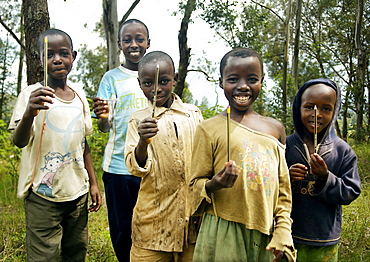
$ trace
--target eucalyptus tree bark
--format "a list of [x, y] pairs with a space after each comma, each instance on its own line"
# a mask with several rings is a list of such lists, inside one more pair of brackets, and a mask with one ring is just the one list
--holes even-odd
[[21, 18], [20, 27], [20, 44], [21, 42], [19, 57], [18, 75], [17, 78], [17, 96], [21, 91], [22, 87], [23, 69], [24, 57], [25, 53], [24, 42], [24, 25], [23, 18]]
[[355, 40], [355, 45], [358, 53], [357, 70], [357, 87], [355, 91], [355, 96], [356, 118], [356, 134], [355, 138], [356, 142], [361, 142], [364, 137], [363, 130], [363, 116], [364, 112], [363, 108], [364, 104], [364, 91], [366, 68], [366, 55], [362, 44], [361, 37], [362, 23], [363, 19], [364, 1], [362, 0], [358, 0], [357, 17], [356, 21]]
[[285, 32], [284, 53], [283, 67], [282, 92], [283, 90], [282, 99], [283, 100], [282, 107], [283, 114], [282, 119], [282, 121], [285, 125], [287, 118], [287, 113], [288, 115], [287, 108], [287, 73], [288, 69], [289, 53], [290, 32], [290, 24], [291, 16], [292, 2], [293, 1], [289, 0], [287, 13], [284, 25], [285, 25]]
[[292, 75], [294, 79], [295, 84], [295, 88], [297, 91], [299, 87], [298, 70], [299, 58], [300, 38], [301, 23], [302, 11], [302, 1], [304, 0], [297, 0], [296, 15], [295, 29], [294, 46], [293, 56], [292, 63]]
[[49, 16], [47, 0], [23, 0], [22, 13], [24, 21], [25, 44], [26, 52], [27, 78], [27, 83], [30, 85], [43, 80], [43, 69], [41, 65], [40, 61], [36, 47], [37, 40], [40, 34], [46, 30], [50, 28], [50, 20]]
[[182, 97], [185, 86], [185, 79], [187, 74], [187, 70], [190, 62], [190, 54], [191, 48], [188, 47], [187, 42], [187, 34], [189, 21], [192, 13], [196, 7], [196, 0], [188, 0], [184, 12], [184, 16], [182, 20], [178, 36], [179, 48], [180, 59], [179, 60], [178, 74], [177, 85], [175, 88], [174, 92], [181, 97]]
[[107, 56], [107, 71], [117, 67], [120, 63], [119, 58], [119, 49], [117, 44], [118, 38], [118, 23], [117, 4], [117, 0], [103, 0], [103, 19], [108, 53]]

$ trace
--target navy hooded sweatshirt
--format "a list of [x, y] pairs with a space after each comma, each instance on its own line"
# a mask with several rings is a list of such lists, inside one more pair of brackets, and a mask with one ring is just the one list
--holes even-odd
[[[334, 125], [340, 109], [341, 103], [341, 99], [340, 90], [333, 81], [323, 78], [318, 79], [310, 80], [301, 86], [296, 95], [293, 105], [293, 118], [295, 133], [287, 137], [286, 148], [286, 158], [288, 167], [296, 163], [304, 164], [308, 169], [308, 174], [304, 180], [292, 182], [292, 197], [293, 201], [291, 217], [293, 221], [292, 228], [292, 233], [295, 243], [316, 246], [326, 246], [333, 245], [339, 242], [342, 217], [342, 205], [348, 205], [360, 195], [360, 179], [357, 166], [357, 156], [349, 145], [335, 134]], [[308, 148], [303, 141], [303, 132], [304, 128], [301, 118], [300, 108], [302, 94], [306, 89], [315, 84], [324, 84], [334, 89], [338, 95], [332, 120], [328, 126], [321, 132], [325, 132], [324, 136], [318, 143], [318, 154], [325, 160], [329, 173], [326, 181], [318, 180], [317, 176], [310, 174], [309, 158], [309, 153]]]

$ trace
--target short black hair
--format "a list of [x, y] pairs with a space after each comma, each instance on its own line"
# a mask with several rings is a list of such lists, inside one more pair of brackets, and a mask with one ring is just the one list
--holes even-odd
[[223, 57], [220, 63], [220, 74], [222, 78], [223, 76], [223, 71], [226, 66], [228, 58], [231, 57], [239, 57], [243, 58], [248, 57], [257, 57], [260, 62], [261, 66], [261, 71], [263, 76], [263, 63], [262, 58], [258, 52], [252, 49], [248, 48], [236, 48], [226, 53]]
[[61, 30], [53, 28], [49, 29], [48, 29], [42, 33], [40, 35], [36, 44], [37, 51], [39, 55], [41, 55], [41, 51], [43, 46], [44, 41], [44, 37], [46, 36], [53, 35], [58, 35], [67, 36], [68, 40], [69, 39], [71, 45], [71, 49], [73, 52], [73, 43], [71, 37], [65, 32]]
[[150, 63], [160, 61], [165, 61], [169, 62], [172, 66], [174, 71], [175, 71], [175, 68], [173, 60], [168, 54], [162, 51], [154, 51], [147, 53], [139, 62], [138, 67], [138, 71], [139, 77], [141, 71], [144, 66]]
[[137, 23], [141, 24], [145, 27], [147, 35], [147, 39], [149, 39], [149, 32], [148, 28], [145, 23], [144, 23], [141, 21], [137, 19], [130, 19], [120, 24], [118, 32], [118, 40], [120, 43], [121, 39], [121, 31], [124, 25], [131, 23]]

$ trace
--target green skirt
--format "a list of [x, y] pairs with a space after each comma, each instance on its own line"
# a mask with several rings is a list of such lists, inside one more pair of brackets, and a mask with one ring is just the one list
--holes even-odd
[[299, 244], [295, 244], [295, 247], [297, 251], [297, 262], [337, 262], [338, 260], [338, 244], [333, 245], [329, 246], [312, 246]]
[[201, 226], [194, 251], [193, 262], [243, 262], [273, 261], [274, 257], [272, 251], [267, 251], [266, 248], [270, 241], [271, 237], [264, 234], [256, 230], [249, 230], [243, 224], [229, 221], [219, 218], [216, 222], [216, 217], [212, 215], [205, 213], [203, 217]]

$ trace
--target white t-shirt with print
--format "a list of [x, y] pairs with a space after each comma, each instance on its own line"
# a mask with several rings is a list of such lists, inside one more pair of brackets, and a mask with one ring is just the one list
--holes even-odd
[[[81, 89], [73, 90], [78, 93], [72, 101], [66, 101], [57, 97], [53, 98], [53, 102], [48, 110], [41, 110], [34, 120], [31, 130], [31, 136], [28, 144], [22, 150], [22, 155], [18, 185], [17, 198], [25, 198], [28, 194], [29, 187], [32, 187], [33, 192], [41, 197], [54, 202], [58, 202], [71, 201], [88, 192], [89, 186], [89, 177], [84, 165], [84, 160], [83, 156], [86, 136], [92, 134], [92, 125], [89, 110], [89, 106], [84, 93]], [[9, 129], [15, 129], [17, 121], [21, 120], [28, 103], [29, 97], [32, 91], [42, 85], [38, 83], [27, 87], [20, 93], [10, 122]], [[45, 125], [43, 133], [41, 132]]]

